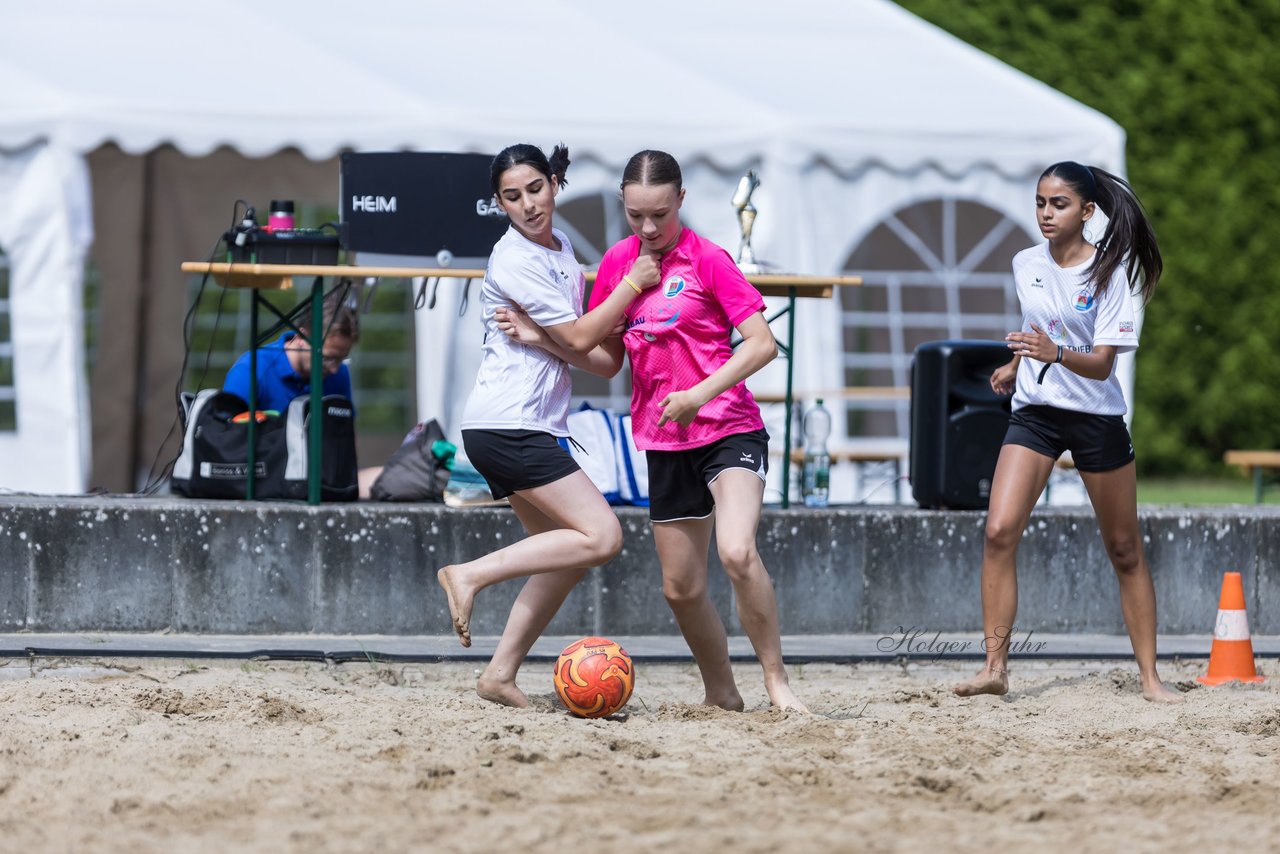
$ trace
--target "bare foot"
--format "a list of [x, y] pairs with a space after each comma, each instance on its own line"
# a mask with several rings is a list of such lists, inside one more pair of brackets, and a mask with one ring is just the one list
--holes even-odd
[[1008, 671], [988, 666], [979, 671], [975, 676], [968, 680], [955, 685], [953, 689], [954, 693], [962, 697], [970, 697], [984, 694], [997, 695], [1005, 695], [1008, 691]]
[[528, 708], [531, 704], [528, 698], [520, 688], [513, 681], [507, 682], [482, 675], [477, 683], [476, 692], [481, 698], [501, 705], [518, 708]]
[[744, 710], [745, 706], [743, 699], [735, 688], [732, 692], [713, 696], [710, 692], [705, 695], [703, 705], [718, 707], [730, 711], [740, 712]]
[[1143, 699], [1156, 703], [1176, 704], [1184, 702], [1185, 698], [1179, 693], [1168, 688], [1157, 678], [1143, 684]]
[[446, 594], [454, 631], [458, 636], [463, 647], [471, 647], [471, 637], [469, 627], [469, 620], [472, 608], [473, 598], [470, 594], [463, 598], [455, 586], [451, 571], [453, 567], [447, 566], [440, 569], [437, 574], [438, 581]]
[[785, 710], [794, 710], [806, 713], [810, 713], [809, 709], [798, 699], [786, 681], [783, 681], [771, 684], [766, 681], [766, 690], [770, 698], [772, 706]]

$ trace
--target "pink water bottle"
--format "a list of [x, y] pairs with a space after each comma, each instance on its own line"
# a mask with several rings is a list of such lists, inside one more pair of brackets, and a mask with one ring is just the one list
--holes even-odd
[[271, 200], [270, 207], [268, 225], [271, 230], [290, 230], [295, 228], [294, 205], [293, 200]]

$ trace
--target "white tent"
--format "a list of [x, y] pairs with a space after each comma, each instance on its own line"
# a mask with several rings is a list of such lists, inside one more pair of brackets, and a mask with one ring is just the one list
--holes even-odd
[[[94, 463], [124, 444], [141, 445], [149, 459], [171, 419], [182, 305], [177, 259], [203, 257], [235, 197], [234, 180], [253, 174], [255, 198], [292, 197], [290, 180], [307, 183], [342, 150], [494, 151], [512, 142], [569, 143], [574, 159], [565, 200], [612, 193], [628, 155], [646, 146], [671, 151], [686, 168], [686, 222], [732, 250], [738, 231], [728, 200], [746, 167], [761, 174], [755, 242], [758, 257], [797, 272], [837, 273], [857, 245], [893, 212], [926, 198], [973, 200], [1033, 232], [1031, 181], [1047, 163], [1070, 158], [1123, 172], [1124, 134], [1115, 123], [882, 0], [816, 0], [685, 3], [657, 0], [642, 7], [554, 0], [536, 6], [504, 0], [477, 5], [378, 0], [357, 6], [326, 0], [266, 4], [69, 0], [7, 7], [0, 15], [0, 244], [9, 259], [18, 430], [0, 458], [0, 487], [46, 491], [85, 487], [83, 431], [62, 427], [87, 424], [80, 362], [79, 265], [94, 221], [99, 257], [108, 243], [133, 249], [133, 260], [102, 263], [104, 304], [142, 302], [147, 307], [136, 327], [103, 328], [101, 357], [130, 382], [110, 398], [141, 413], [105, 419], [95, 374]], [[449, 422], [467, 372], [445, 312], [419, 322], [425, 351], [418, 392], [420, 408]], [[812, 301], [798, 313], [797, 385], [812, 389], [842, 386], [840, 312]], [[113, 338], [160, 340], [129, 362], [112, 357]], [[56, 471], [42, 462], [52, 454], [71, 461]], [[56, 250], [21, 237], [39, 230]], [[780, 384], [780, 368], [759, 378], [764, 386]], [[92, 168], [95, 199], [86, 192], [85, 162]]]

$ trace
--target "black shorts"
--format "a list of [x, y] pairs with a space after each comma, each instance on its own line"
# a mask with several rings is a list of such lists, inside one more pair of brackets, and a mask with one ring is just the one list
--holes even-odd
[[1076, 469], [1087, 472], [1104, 472], [1120, 468], [1135, 460], [1135, 455], [1130, 436], [1122, 416], [1093, 414], [1043, 405], [1028, 405], [1012, 412], [1004, 443], [1023, 446], [1056, 460], [1066, 450], [1070, 450]]
[[728, 436], [702, 447], [677, 451], [646, 451], [650, 500], [650, 515], [653, 523], [705, 518], [713, 512], [714, 499], [709, 487], [722, 472], [731, 469], [744, 469], [757, 474], [763, 481], [768, 471], [768, 432], [761, 430]]
[[544, 432], [527, 430], [482, 430], [471, 429], [462, 431], [463, 442], [468, 460], [485, 479], [495, 499], [504, 498], [514, 493], [546, 485], [578, 471], [580, 467], [567, 450], [561, 447], [554, 436]]

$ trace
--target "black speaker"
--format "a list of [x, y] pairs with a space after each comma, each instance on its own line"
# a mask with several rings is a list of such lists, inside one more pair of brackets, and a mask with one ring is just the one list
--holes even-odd
[[914, 499], [923, 507], [965, 509], [984, 509], [988, 506], [993, 475], [1008, 423], [1011, 397], [995, 393], [989, 384], [992, 372], [1012, 359], [1012, 352], [1002, 342], [955, 340], [923, 343], [916, 349], [911, 373], [910, 477]]

